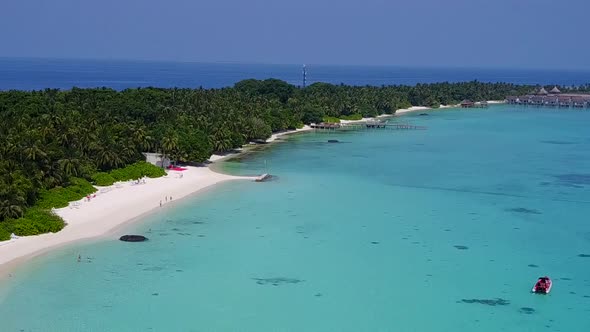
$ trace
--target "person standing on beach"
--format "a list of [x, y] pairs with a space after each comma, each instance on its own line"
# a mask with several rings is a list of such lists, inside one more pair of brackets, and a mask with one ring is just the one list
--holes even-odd
[[159, 203], [160, 207], [162, 207], [162, 203], [161, 199]]

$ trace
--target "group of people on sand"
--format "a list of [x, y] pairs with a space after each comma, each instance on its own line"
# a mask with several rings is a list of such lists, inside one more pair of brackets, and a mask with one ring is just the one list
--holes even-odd
[[[165, 203], [169, 202], [167, 201], [172, 201], [172, 196], [165, 196]], [[159, 204], [161, 208], [163, 204], [161, 199]]]
[[90, 194], [86, 196], [86, 201], [90, 202], [92, 200], [90, 199], [96, 198], [97, 195], [95, 194], [90, 195]]

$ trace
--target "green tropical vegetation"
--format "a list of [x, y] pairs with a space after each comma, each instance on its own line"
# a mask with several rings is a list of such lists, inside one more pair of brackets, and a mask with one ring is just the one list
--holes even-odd
[[337, 117], [325, 116], [322, 117], [322, 122], [329, 123], [340, 123], [341, 121], [341, 119]]
[[362, 120], [363, 118], [362, 114], [360, 114], [356, 113], [358, 114], [344, 115], [340, 117], [340, 118], [344, 120]]
[[155, 178], [166, 175], [165, 170], [144, 161], [139, 161], [135, 163], [119, 169], [115, 169], [108, 172], [97, 172], [91, 176], [91, 182], [97, 186], [109, 186], [117, 182], [139, 179], [144, 177]]
[[500, 83], [484, 83], [478, 82], [423, 84], [412, 86], [351, 86], [316, 83], [302, 89], [279, 80], [271, 79], [261, 81], [252, 79], [239, 82], [230, 88], [215, 89], [141, 88], [118, 91], [109, 88], [30, 91], [0, 91], [0, 239], [11, 232], [21, 235], [52, 231], [63, 227], [63, 222], [50, 213], [50, 208], [66, 206], [68, 201], [79, 199], [95, 190], [91, 184], [102, 185], [144, 176], [156, 177], [164, 173], [140, 162], [144, 160], [143, 152], [159, 152], [179, 162], [204, 162], [212, 153], [227, 151], [241, 146], [249, 141], [266, 139], [274, 132], [296, 128], [325, 119], [356, 119], [384, 114], [393, 114], [395, 110], [415, 105], [455, 104], [464, 99], [479, 100], [504, 99], [507, 95], [527, 93], [535, 87]]

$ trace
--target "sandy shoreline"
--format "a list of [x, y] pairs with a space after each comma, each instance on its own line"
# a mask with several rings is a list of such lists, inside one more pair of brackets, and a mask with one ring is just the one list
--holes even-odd
[[[99, 189], [95, 198], [88, 202], [84, 200], [70, 203], [70, 207], [56, 209], [55, 213], [62, 217], [68, 225], [60, 232], [18, 238], [13, 240], [0, 242], [0, 278], [7, 275], [12, 268], [32, 257], [40, 255], [52, 249], [85, 239], [98, 238], [109, 234], [114, 230], [160, 208], [160, 201], [163, 206], [169, 203], [169, 198], [175, 201], [225, 181], [236, 180], [246, 180], [253, 181], [254, 177], [240, 177], [214, 172], [208, 167], [188, 167], [186, 171], [180, 172], [170, 171], [166, 177], [151, 179], [146, 179], [146, 184], [137, 184], [125, 183]], [[283, 136], [314, 130], [307, 125], [302, 128], [273, 134], [266, 143], [275, 142]], [[376, 118], [383, 118], [419, 111], [433, 110], [429, 107], [415, 106], [407, 109], [397, 110], [395, 114], [383, 114]], [[224, 155], [212, 155], [208, 162], [213, 163], [246, 152], [242, 148]], [[340, 121], [344, 123], [375, 120], [375, 118], [365, 118], [358, 121]], [[441, 108], [450, 108], [455, 106], [441, 106]], [[494, 104], [501, 102], [488, 102]]]
[[126, 183], [100, 188], [96, 196], [89, 201], [83, 200], [70, 203], [69, 207], [54, 210], [67, 224], [61, 232], [22, 237], [8, 241], [0, 242], [0, 270], [8, 266], [13, 267], [15, 262], [21, 262], [28, 258], [41, 254], [51, 249], [84, 239], [95, 238], [108, 234], [112, 230], [142, 215], [153, 212], [160, 208], [160, 201], [162, 206], [180, 199], [193, 193], [225, 181], [234, 180], [254, 180], [250, 177], [238, 177], [214, 172], [206, 167], [187, 167], [187, 170], [180, 172], [171, 171], [164, 177], [153, 179], [148, 178], [144, 184], [136, 184]]
[[[122, 183], [107, 187], [99, 187], [95, 197], [88, 202], [84, 199], [76, 202], [71, 202], [69, 207], [54, 210], [67, 224], [61, 232], [22, 237], [12, 240], [0, 242], [0, 278], [7, 276], [13, 268], [33, 257], [44, 254], [50, 250], [83, 240], [97, 238], [110, 235], [116, 230], [129, 223], [140, 220], [144, 216], [154, 212], [166, 205], [225, 181], [240, 180], [253, 181], [255, 177], [240, 177], [215, 172], [208, 167], [187, 167], [187, 171], [169, 171], [167, 176], [154, 179], [146, 179], [145, 184]], [[271, 143], [283, 136], [312, 130], [308, 125], [302, 128], [273, 134], [266, 142]], [[222, 155], [212, 155], [208, 162], [213, 163], [243, 153], [244, 149], [238, 149], [234, 152]]]

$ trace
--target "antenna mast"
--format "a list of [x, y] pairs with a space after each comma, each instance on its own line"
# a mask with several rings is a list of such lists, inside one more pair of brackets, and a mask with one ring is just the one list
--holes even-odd
[[306, 86], [306, 77], [307, 73], [306, 66], [304, 63], [302, 72], [303, 76], [303, 85], [302, 85], [304, 89]]

